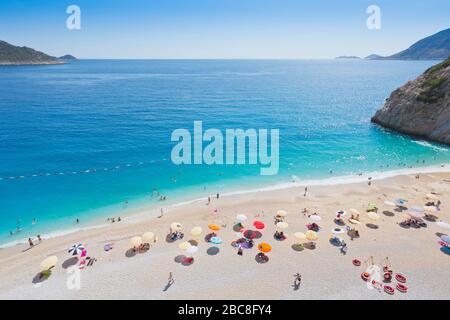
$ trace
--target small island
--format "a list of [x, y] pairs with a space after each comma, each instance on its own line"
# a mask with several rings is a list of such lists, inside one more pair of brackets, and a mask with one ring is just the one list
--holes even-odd
[[21, 47], [12, 45], [4, 41], [0, 41], [0, 65], [8, 65], [12, 66], [17, 65], [52, 65], [63, 64], [68, 61], [76, 59], [76, 58], [70, 55], [66, 55], [60, 58], [54, 57], [28, 47]]

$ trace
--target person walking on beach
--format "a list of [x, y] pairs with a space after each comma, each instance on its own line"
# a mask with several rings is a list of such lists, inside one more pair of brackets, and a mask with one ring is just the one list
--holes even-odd
[[30, 248], [34, 246], [34, 244], [31, 238], [28, 238], [28, 241]]
[[172, 285], [174, 282], [173, 276], [172, 272], [169, 272], [168, 283], [170, 285]]
[[217, 199], [219, 199], [219, 193], [217, 193], [216, 196]]
[[306, 197], [308, 189], [306, 186], [304, 192], [304, 197]]
[[298, 290], [301, 284], [301, 279], [302, 281], [301, 275], [298, 273], [297, 272], [294, 276], [294, 286], [293, 284], [294, 290]]
[[211, 197], [209, 196], [208, 195], [208, 200], [207, 205], [209, 205], [211, 201]]
[[347, 251], [347, 245], [343, 240], [341, 243], [341, 248], [340, 250], [343, 255], [346, 255]]

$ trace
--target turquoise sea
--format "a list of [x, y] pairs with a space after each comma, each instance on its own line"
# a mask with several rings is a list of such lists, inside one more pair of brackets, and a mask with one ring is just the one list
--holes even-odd
[[[0, 67], [0, 244], [16, 242], [32, 236], [91, 225], [108, 217], [125, 215], [128, 211], [141, 206], [165, 206], [172, 203], [237, 189], [256, 188], [298, 180], [322, 179], [365, 172], [380, 172], [412, 167], [422, 167], [450, 162], [450, 148], [389, 132], [370, 123], [370, 118], [394, 89], [417, 76], [436, 62], [428, 61], [302, 60], [83, 60], [64, 65]], [[169, 139], [173, 130], [179, 128], [193, 129], [193, 120], [202, 120], [204, 128], [280, 129], [280, 172], [274, 176], [260, 176], [258, 165], [210, 166], [204, 165], [176, 166], [170, 162], [170, 153], [174, 143]], [[168, 200], [161, 204], [154, 190], [166, 196]], [[18, 228], [23, 231], [9, 235]], [[76, 217], [80, 219], [80, 225], [75, 224]]]

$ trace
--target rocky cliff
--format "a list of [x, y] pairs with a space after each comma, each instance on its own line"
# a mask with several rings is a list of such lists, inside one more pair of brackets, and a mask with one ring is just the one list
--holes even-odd
[[395, 90], [386, 101], [385, 105], [373, 116], [372, 121], [380, 125], [402, 133], [418, 136], [434, 141], [450, 145], [450, 57], [445, 61], [430, 68], [416, 79]]

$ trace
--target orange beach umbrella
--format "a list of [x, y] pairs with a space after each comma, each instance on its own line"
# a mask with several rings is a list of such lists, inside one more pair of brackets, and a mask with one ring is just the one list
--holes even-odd
[[271, 246], [267, 243], [260, 243], [258, 246], [258, 250], [262, 252], [266, 253], [271, 251]]

